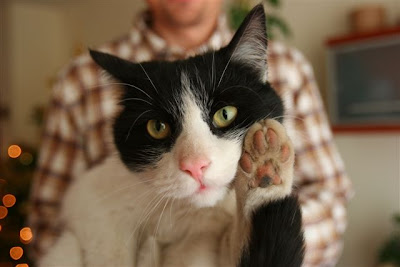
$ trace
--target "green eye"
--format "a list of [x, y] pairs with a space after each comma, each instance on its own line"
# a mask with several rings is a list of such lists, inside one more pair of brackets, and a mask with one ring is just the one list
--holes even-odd
[[219, 128], [223, 128], [229, 126], [235, 119], [237, 115], [237, 108], [233, 106], [225, 106], [227, 107], [222, 108], [215, 113], [213, 117], [213, 123], [215, 127]]
[[150, 135], [151, 136], [156, 139], [163, 139], [167, 138], [170, 134], [170, 125], [162, 121], [156, 120], [149, 120], [147, 123], [147, 130]]

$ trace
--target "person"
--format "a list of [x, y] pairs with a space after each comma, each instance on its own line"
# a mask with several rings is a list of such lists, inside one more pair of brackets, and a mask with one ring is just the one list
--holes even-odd
[[[337, 262], [343, 246], [342, 237], [346, 227], [346, 203], [352, 195], [351, 183], [346, 175], [342, 161], [333, 141], [332, 135], [313, 73], [310, 64], [300, 52], [281, 43], [270, 41], [268, 48], [268, 80], [282, 97], [286, 106], [285, 124], [294, 143], [297, 157], [295, 175], [297, 190], [302, 207], [306, 246], [304, 266], [333, 266]], [[106, 143], [106, 125], [112, 115], [109, 106], [109, 93], [101, 78], [101, 71], [86, 53], [72, 61], [61, 73], [54, 88], [44, 132], [38, 165], [31, 196], [32, 210], [30, 217], [30, 225], [35, 236], [32, 249], [34, 258], [39, 257], [52, 243], [57, 235], [59, 227], [56, 222], [64, 194], [70, 183], [86, 170], [102, 162], [110, 152]], [[184, 58], [209, 49], [216, 49], [228, 43], [233, 34], [222, 11], [223, 0], [147, 0], [149, 10], [141, 15], [129, 33], [96, 49], [133, 61], [171, 60]]]

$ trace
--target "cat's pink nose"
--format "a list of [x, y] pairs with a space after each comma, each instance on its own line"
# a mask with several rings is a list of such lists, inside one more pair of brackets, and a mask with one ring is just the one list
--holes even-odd
[[195, 180], [201, 182], [204, 172], [210, 164], [210, 160], [209, 160], [205, 158], [195, 158], [197, 159], [191, 158], [185, 158], [180, 161], [179, 166], [180, 170], [181, 170], [187, 173], [192, 176]]

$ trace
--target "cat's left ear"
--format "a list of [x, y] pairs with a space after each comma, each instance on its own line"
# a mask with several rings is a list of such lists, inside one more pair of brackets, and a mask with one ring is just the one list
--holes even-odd
[[231, 60], [243, 64], [248, 65], [258, 72], [262, 82], [266, 82], [267, 76], [267, 40], [266, 25], [265, 12], [262, 4], [259, 4], [254, 7], [246, 17], [235, 34], [232, 40], [228, 46], [228, 49], [231, 54]]

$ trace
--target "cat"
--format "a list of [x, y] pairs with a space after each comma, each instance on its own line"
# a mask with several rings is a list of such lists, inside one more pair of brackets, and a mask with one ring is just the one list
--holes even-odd
[[267, 46], [265, 16], [262, 5], [257, 5], [247, 16], [228, 45], [219, 50], [177, 61], [133, 63], [105, 53], [90, 50], [93, 60], [122, 85], [120, 99], [121, 110], [116, 117], [111, 128], [116, 153], [74, 181], [65, 197], [60, 219], [64, 226], [63, 231], [55, 244], [39, 262], [39, 266], [148, 266], [165, 267], [188, 266], [192, 267], [243, 266], [301, 266], [304, 252], [304, 242], [301, 223], [301, 212], [297, 198], [292, 194], [294, 155], [293, 146], [282, 124], [283, 102], [267, 81]]

